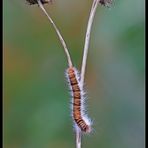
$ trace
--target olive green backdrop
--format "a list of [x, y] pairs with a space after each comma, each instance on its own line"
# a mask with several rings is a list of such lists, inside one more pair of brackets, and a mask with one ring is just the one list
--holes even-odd
[[[4, 93], [3, 97], [4, 113], [3, 131], [4, 137], [4, 148], [75, 148], [75, 140], [70, 112], [70, 99], [69, 90], [65, 76], [65, 71], [67, 67], [66, 58], [61, 45], [57, 37], [55, 32], [42, 12], [37, 5], [33, 6], [27, 5], [26, 0], [3, 0], [3, 64], [3, 85]], [[115, 0], [110, 9], [99, 6], [95, 18], [91, 34], [91, 39], [87, 64], [85, 84], [88, 98], [87, 103], [88, 114], [93, 119], [93, 133], [89, 135], [84, 135], [82, 141], [82, 148], [144, 148], [144, 133], [145, 129], [144, 120], [144, 108], [145, 104], [144, 97], [144, 74], [145, 70], [144, 59], [144, 25], [145, 21], [144, 14], [144, 0]], [[74, 65], [80, 70], [81, 65], [84, 40], [89, 12], [92, 0], [54, 0], [52, 4], [45, 6], [57, 25], [65, 39], [71, 54]]]

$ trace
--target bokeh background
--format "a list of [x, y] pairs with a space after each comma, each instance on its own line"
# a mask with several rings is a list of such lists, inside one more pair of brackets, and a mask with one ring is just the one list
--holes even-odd
[[[70, 113], [70, 98], [69, 91], [64, 73], [67, 66], [65, 55], [55, 32], [38, 6], [28, 6], [25, 0], [3, 0], [3, 54], [4, 58], [3, 63], [3, 82], [4, 93], [3, 97], [4, 105], [4, 148], [75, 148], [75, 140]], [[95, 18], [92, 30], [87, 66], [85, 84], [88, 98], [87, 103], [88, 112], [94, 123], [93, 126], [94, 130], [92, 134], [83, 136], [82, 145], [83, 148], [144, 148], [144, 139], [145, 127], [144, 108], [145, 104], [144, 95], [144, 74], [145, 70], [144, 59], [144, 35], [145, 29], [144, 7], [145, 5], [144, 0], [115, 0], [110, 9], [99, 6]], [[54, 0], [53, 4], [45, 6], [47, 10], [56, 23], [65, 39], [70, 51], [75, 66], [80, 70], [81, 65], [84, 40], [89, 12], [91, 6], [92, 0]]]

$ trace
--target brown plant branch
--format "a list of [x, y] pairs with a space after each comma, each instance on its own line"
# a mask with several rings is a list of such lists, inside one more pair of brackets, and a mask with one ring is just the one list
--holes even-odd
[[38, 4], [41, 9], [43, 12], [47, 17], [50, 22], [55, 30], [62, 45], [64, 49], [65, 55], [66, 53], [67, 60], [69, 67], [72, 67], [73, 64], [72, 63], [71, 57], [70, 56], [69, 51], [65, 42], [59, 30], [56, 25], [52, 19], [43, 6], [43, 4], [45, 4], [53, 1], [51, 0], [25, 0], [28, 1], [30, 5]]

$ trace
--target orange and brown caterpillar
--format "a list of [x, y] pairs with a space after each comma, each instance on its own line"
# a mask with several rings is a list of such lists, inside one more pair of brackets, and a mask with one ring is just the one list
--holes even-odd
[[76, 68], [72, 67], [69, 67], [67, 70], [67, 76], [69, 83], [72, 95], [72, 116], [74, 121], [75, 127], [76, 128], [81, 131], [88, 133], [91, 131], [91, 122], [85, 114], [84, 105], [84, 95], [82, 87], [80, 84], [79, 76], [77, 71]]

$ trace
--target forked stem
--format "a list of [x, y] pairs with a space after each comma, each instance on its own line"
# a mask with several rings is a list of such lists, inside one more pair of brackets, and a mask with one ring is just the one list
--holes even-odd
[[[80, 83], [82, 86], [83, 88], [84, 82], [84, 78], [85, 74], [86, 64], [88, 52], [89, 44], [90, 40], [90, 36], [92, 25], [94, 18], [96, 10], [99, 0], [93, 0], [92, 8], [91, 9], [89, 18], [87, 28], [85, 39], [84, 49], [83, 53], [83, 57], [81, 71], [81, 78]], [[65, 53], [66, 54], [69, 67], [72, 67], [72, 62], [68, 49], [64, 40], [60, 32], [52, 19], [46, 11], [41, 2], [41, 0], [37, 0], [39, 6], [47, 17], [48, 17], [48, 19], [54, 28], [57, 34], [64, 49]], [[81, 131], [77, 130], [76, 131], [76, 148], [81, 148], [81, 139], [82, 135]]]
[[37, 0], [39, 6], [44, 13], [48, 18], [48, 19], [54, 28], [57, 34], [64, 49], [65, 53], [66, 54], [69, 67], [72, 67], [72, 62], [68, 49], [64, 40], [59, 30], [52, 19], [47, 12], [43, 6], [42, 2], [40, 1], [42, 0]]
[[[88, 52], [89, 45], [90, 41], [90, 37], [92, 26], [92, 24], [94, 20], [94, 18], [99, 1], [101, 5], [108, 6], [108, 3], [111, 3], [112, 0], [93, 0], [93, 1], [89, 17], [87, 27], [85, 39], [85, 41], [83, 55], [81, 70], [81, 75], [80, 84], [83, 88], [84, 84], [84, 80], [86, 68], [86, 64]], [[52, 19], [47, 12], [43, 6], [42, 2], [40, 1], [42, 0], [32, 1], [26, 0], [32, 4], [36, 4], [37, 1], [38, 3], [38, 4], [41, 9], [47, 17], [50, 22], [55, 30], [63, 47], [67, 58], [69, 68], [73, 66], [72, 61], [70, 56], [69, 51], [63, 38], [59, 30]], [[76, 148], [81, 148], [81, 144], [82, 132], [80, 130], [76, 129]]]

